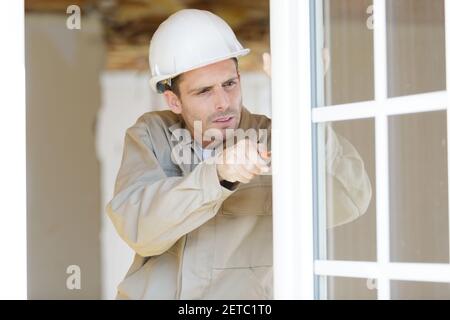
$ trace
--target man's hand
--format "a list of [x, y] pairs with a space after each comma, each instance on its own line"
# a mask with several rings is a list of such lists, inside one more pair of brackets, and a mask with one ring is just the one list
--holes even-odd
[[225, 180], [232, 182], [238, 182], [247, 183], [256, 176], [268, 172], [270, 169], [267, 164], [270, 159], [269, 153], [262, 150], [264, 149], [262, 145], [258, 145], [248, 139], [242, 139], [234, 145], [226, 149], [220, 154], [217, 157], [217, 173], [220, 181]]

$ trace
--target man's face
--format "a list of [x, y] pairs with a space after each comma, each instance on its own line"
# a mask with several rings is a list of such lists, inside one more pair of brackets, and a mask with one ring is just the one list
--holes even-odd
[[[179, 80], [179, 97], [175, 96], [172, 92], [165, 94], [167, 100], [173, 111], [182, 115], [189, 131], [193, 134], [194, 130], [194, 121], [201, 121], [203, 133], [208, 129], [213, 128], [221, 130], [224, 138], [225, 136], [225, 129], [236, 129], [239, 124], [242, 105], [242, 100], [239, 74], [235, 62], [231, 59], [219, 62], [184, 73]], [[173, 107], [174, 102], [178, 107]]]

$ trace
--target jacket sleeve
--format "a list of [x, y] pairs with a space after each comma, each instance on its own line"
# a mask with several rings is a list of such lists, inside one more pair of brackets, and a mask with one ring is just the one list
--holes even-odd
[[148, 130], [145, 125], [139, 123], [127, 130], [121, 167], [117, 177], [113, 199], [109, 202], [106, 208], [107, 213], [121, 238], [137, 253], [142, 256], [149, 256], [158, 255], [169, 249], [179, 238], [195, 229], [213, 217], [218, 211], [223, 201], [233, 192], [221, 186], [216, 171], [216, 165], [204, 162], [200, 163], [189, 175], [182, 177], [168, 177], [161, 167], [153, 151]]

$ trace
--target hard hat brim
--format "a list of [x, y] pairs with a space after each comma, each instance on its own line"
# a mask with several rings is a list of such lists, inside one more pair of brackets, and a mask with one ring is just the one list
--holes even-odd
[[161, 81], [173, 78], [183, 73], [196, 69], [212, 64], [218, 62], [233, 58], [235, 58], [246, 55], [250, 52], [250, 49], [246, 48], [245, 49], [239, 50], [224, 56], [219, 57], [203, 62], [200, 64], [191, 67], [176, 73], [165, 75], [155, 76], [150, 79], [149, 83], [152, 89], [157, 93], [163, 93], [158, 91], [157, 87], [157, 83]]

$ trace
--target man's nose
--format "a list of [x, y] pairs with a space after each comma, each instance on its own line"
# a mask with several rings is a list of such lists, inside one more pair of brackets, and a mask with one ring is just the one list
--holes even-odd
[[215, 97], [216, 95], [215, 108], [218, 110], [225, 110], [229, 107], [230, 103], [230, 101], [227, 93], [223, 87], [219, 87], [216, 91]]

